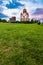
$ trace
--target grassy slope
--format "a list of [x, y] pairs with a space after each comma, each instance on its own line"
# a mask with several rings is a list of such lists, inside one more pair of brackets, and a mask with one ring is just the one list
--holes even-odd
[[5, 23], [0, 23], [0, 65], [43, 65], [43, 25], [33, 24], [19, 24]]

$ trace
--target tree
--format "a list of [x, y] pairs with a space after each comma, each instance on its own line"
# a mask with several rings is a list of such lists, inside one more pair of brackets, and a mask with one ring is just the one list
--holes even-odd
[[7, 22], [4, 18], [2, 21], [3, 23]]
[[31, 19], [31, 23], [34, 23], [34, 21], [35, 20]]
[[1, 18], [0, 21], [1, 22], [2, 22]]

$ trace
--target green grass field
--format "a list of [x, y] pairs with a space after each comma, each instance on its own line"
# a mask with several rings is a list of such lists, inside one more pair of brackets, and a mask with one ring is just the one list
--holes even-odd
[[43, 65], [43, 25], [33, 24], [21, 24], [23, 23], [19, 24], [15, 23], [16, 24], [10, 23], [0, 23], [0, 65]]

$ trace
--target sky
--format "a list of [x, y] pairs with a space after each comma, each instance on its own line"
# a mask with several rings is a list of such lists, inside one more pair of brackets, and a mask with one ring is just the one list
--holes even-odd
[[13, 17], [11, 16], [16, 16], [17, 20], [20, 20], [20, 13], [24, 10], [22, 9], [26, 8], [29, 14], [29, 18], [32, 19], [33, 18], [41, 20], [43, 20], [43, 0], [0, 0], [0, 18], [4, 19], [9, 20], [9, 18]]

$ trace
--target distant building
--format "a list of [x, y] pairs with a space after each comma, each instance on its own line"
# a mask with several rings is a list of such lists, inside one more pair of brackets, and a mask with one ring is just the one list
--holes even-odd
[[11, 22], [16, 22], [16, 17], [13, 17], [8, 20]]
[[20, 14], [20, 20], [23, 21], [29, 21], [29, 14], [26, 9], [23, 9], [23, 13]]

